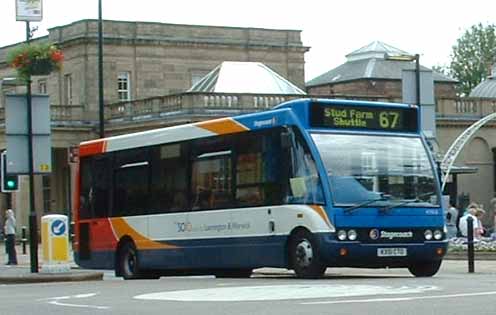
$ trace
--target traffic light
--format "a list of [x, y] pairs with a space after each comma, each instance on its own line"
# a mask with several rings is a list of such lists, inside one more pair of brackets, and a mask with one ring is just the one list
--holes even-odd
[[7, 174], [7, 168], [6, 153], [5, 151], [1, 153], [1, 191], [4, 192], [9, 192], [18, 191], [19, 187], [19, 176], [17, 175], [11, 175]]

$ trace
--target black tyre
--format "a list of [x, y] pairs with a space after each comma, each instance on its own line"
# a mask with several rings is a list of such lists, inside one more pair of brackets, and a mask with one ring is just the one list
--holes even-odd
[[317, 244], [314, 236], [309, 232], [305, 230], [300, 230], [291, 236], [288, 247], [289, 261], [297, 276], [301, 278], [318, 278], [322, 277], [325, 271], [326, 267], [321, 261]]
[[438, 260], [434, 261], [424, 262], [420, 262], [410, 265], [407, 269], [416, 277], [431, 277], [435, 275], [438, 271], [440, 268], [442, 262], [441, 260]]
[[137, 279], [141, 278], [140, 270], [139, 265], [138, 253], [135, 246], [132, 242], [126, 242], [122, 247], [120, 251], [119, 260], [119, 264], [120, 274], [124, 279], [128, 280], [133, 279]]
[[216, 278], [249, 278], [252, 274], [252, 269], [230, 269], [226, 270], [221, 270], [217, 271], [214, 273]]

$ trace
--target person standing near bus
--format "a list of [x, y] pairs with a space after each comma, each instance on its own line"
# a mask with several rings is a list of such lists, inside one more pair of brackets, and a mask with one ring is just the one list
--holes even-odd
[[6, 249], [8, 256], [8, 260], [7, 265], [17, 265], [17, 259], [15, 245], [16, 220], [12, 209], [8, 209], [6, 212], [6, 218], [4, 227], [4, 231], [6, 238]]

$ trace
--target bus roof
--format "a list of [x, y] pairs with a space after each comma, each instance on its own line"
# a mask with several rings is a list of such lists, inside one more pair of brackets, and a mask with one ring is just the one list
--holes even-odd
[[412, 105], [393, 103], [385, 103], [329, 99], [313, 99], [308, 98], [289, 101], [277, 106], [273, 109], [266, 111], [193, 123], [162, 128], [83, 142], [80, 145], [80, 157], [127, 149], [182, 141], [218, 135], [238, 133], [239, 132], [269, 128], [286, 125], [296, 125], [298, 120], [304, 128], [311, 128], [311, 104], [331, 105], [340, 106], [355, 106], [367, 108], [383, 108], [387, 106], [391, 108], [412, 108]]

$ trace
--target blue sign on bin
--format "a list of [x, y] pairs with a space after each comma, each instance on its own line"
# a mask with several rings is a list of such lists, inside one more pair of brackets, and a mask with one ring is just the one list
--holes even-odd
[[64, 221], [62, 220], [57, 220], [59, 219], [55, 220], [54, 220], [51, 225], [51, 230], [52, 234], [56, 236], [60, 236], [64, 234], [66, 231], [66, 225]]

